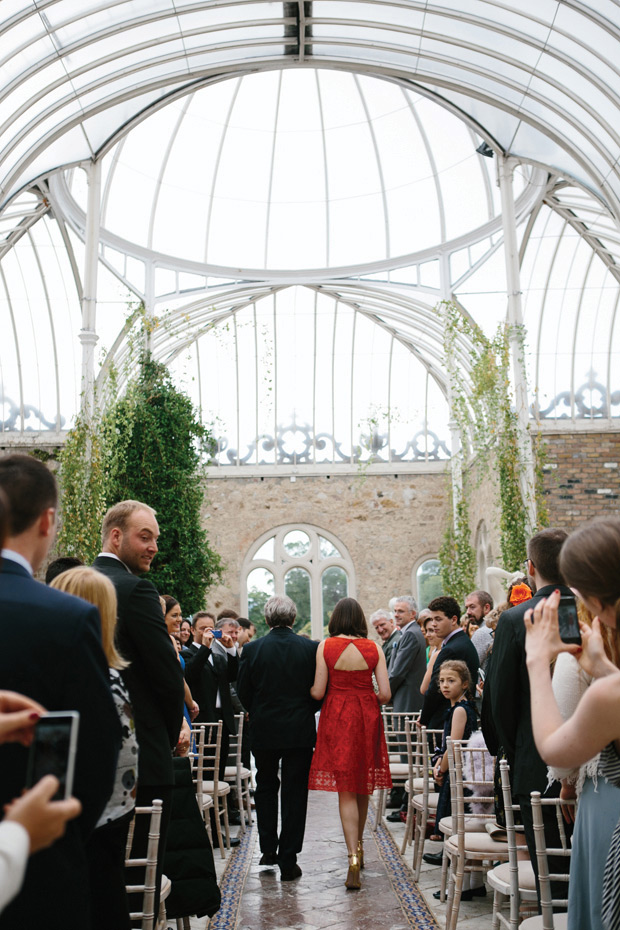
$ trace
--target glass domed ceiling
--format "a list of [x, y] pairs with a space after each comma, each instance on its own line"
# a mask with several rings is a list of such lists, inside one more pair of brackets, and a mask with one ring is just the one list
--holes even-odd
[[[171, 104], [143, 121], [106, 155], [102, 225], [112, 233], [148, 249], [194, 261], [238, 269], [287, 269], [336, 268], [390, 260], [460, 237], [500, 213], [492, 162], [474, 152], [480, 140], [462, 121], [432, 101], [401, 86], [377, 78], [336, 71], [298, 69], [260, 73], [219, 82]], [[85, 207], [85, 193], [75, 172], [72, 183], [75, 196]]]

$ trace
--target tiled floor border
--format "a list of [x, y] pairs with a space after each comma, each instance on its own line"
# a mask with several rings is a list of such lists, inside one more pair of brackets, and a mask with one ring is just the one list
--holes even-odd
[[[399, 849], [390, 832], [383, 824], [379, 824], [376, 831], [371, 834], [374, 838], [380, 856], [386, 868], [388, 878], [405, 916], [410, 925], [418, 930], [437, 930], [438, 925], [414, 879], [413, 874], [402, 859]], [[372, 829], [375, 821], [375, 810], [371, 802], [368, 814], [368, 827]]]
[[220, 909], [207, 925], [208, 930], [235, 930], [246, 880], [252, 861], [257, 831], [250, 826], [241, 838], [240, 846], [232, 852], [220, 880], [220, 888], [222, 901]]

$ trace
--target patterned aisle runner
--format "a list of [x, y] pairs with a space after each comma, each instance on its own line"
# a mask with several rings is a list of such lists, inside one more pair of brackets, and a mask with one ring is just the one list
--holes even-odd
[[260, 855], [255, 827], [246, 833], [237, 851], [231, 856], [221, 880], [222, 906], [209, 925], [209, 930], [378, 930], [437, 930], [438, 926], [388, 830], [380, 825], [376, 833], [370, 831], [374, 815], [371, 809], [365, 841], [366, 868], [362, 873], [362, 889], [354, 893], [344, 888], [347, 861], [338, 813], [337, 796], [326, 792], [311, 792], [304, 848], [298, 860], [304, 875], [295, 882], [281, 883], [278, 870], [258, 866]]

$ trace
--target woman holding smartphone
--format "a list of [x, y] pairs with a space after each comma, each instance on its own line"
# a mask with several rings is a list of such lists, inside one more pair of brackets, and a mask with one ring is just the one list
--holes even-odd
[[[533, 733], [541, 757], [551, 766], [571, 768], [584, 764], [600, 753], [597, 778], [620, 788], [620, 671], [607, 656], [601, 629], [602, 623], [617, 633], [620, 626], [620, 517], [608, 517], [584, 525], [566, 540], [560, 554], [560, 569], [566, 583], [572, 588], [595, 618], [590, 629], [585, 623], [580, 625], [582, 645], [562, 642], [558, 619], [559, 591], [525, 614], [527, 665], [530, 680]], [[606, 792], [604, 804], [592, 785], [591, 791], [584, 788], [578, 809], [574, 835], [569, 892], [568, 930], [616, 930], [620, 923], [620, 791]], [[584, 694], [572, 716], [564, 722], [553, 694], [550, 665], [560, 652], [572, 652], [586, 673], [596, 679]]]

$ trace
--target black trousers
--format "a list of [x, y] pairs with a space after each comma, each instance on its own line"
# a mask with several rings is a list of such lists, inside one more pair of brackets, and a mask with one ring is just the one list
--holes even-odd
[[[535, 843], [531, 799], [529, 795], [515, 795], [514, 800], [520, 805], [522, 823], [530, 857], [536, 879], [537, 893], [540, 904], [540, 891], [538, 879], [538, 866]], [[555, 808], [548, 806], [542, 806], [545, 839], [547, 847], [559, 848], [561, 844]], [[549, 872], [553, 874], [567, 874], [569, 870], [569, 861], [566, 857], [548, 856]], [[566, 898], [568, 894], [568, 884], [560, 882], [551, 882], [551, 892], [553, 898]], [[560, 787], [560, 782], [554, 782], [547, 791], [540, 792], [545, 797], [559, 797]], [[565, 829], [568, 840], [572, 834], [573, 824], [565, 824]]]
[[[255, 798], [255, 804], [259, 837], [261, 851], [269, 855], [276, 855], [279, 866], [286, 870], [296, 864], [297, 855], [302, 849], [305, 830], [308, 794], [308, 778], [313, 752], [312, 746], [289, 749], [257, 749], [253, 751], [257, 768]], [[281, 827], [278, 835], [278, 795], [280, 795]], [[281, 781], [278, 775], [281, 764]]]
[[[160, 840], [158, 852], [154, 914], [157, 919], [164, 856], [171, 813], [172, 795], [173, 788], [170, 784], [165, 786], [137, 785], [136, 807], [151, 806], [154, 799], [161, 799], [163, 803], [160, 832]], [[146, 858], [150, 818], [142, 816], [137, 819], [133, 839], [131, 853], [131, 858]], [[126, 884], [140, 884], [144, 879], [144, 869], [137, 867], [126, 870]], [[128, 896], [130, 911], [137, 911], [142, 909], [142, 896], [132, 894]]]
[[[126, 814], [96, 829], [87, 840], [85, 847], [89, 871], [91, 892], [91, 918], [93, 930], [108, 930], [115, 928], [126, 930], [130, 927], [128, 898], [126, 892], [125, 854], [128, 831], [133, 814], [133, 809]], [[136, 881], [134, 876], [130, 881]]]

